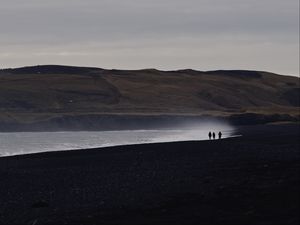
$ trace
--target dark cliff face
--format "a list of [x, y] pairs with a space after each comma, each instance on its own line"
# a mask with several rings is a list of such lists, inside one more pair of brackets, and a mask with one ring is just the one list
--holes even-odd
[[137, 70], [107, 70], [96, 68], [73, 67], [48, 65], [49, 66], [39, 66], [0, 70], [0, 123], [4, 124], [11, 123], [32, 123], [49, 121], [60, 118], [96, 115], [145, 115], [149, 116], [158, 115], [181, 115], [229, 117], [249, 113], [260, 115], [287, 115], [297, 119], [299, 115], [299, 78], [286, 76], [281, 76], [265, 72], [251, 71], [216, 71], [204, 72], [192, 70], [166, 71], [161, 71], [153, 69]]
[[294, 87], [296, 88], [292, 88], [287, 90], [283, 93], [284, 100], [285, 98], [292, 106], [299, 107], [300, 101], [300, 94], [299, 96], [300, 91], [300, 87]]

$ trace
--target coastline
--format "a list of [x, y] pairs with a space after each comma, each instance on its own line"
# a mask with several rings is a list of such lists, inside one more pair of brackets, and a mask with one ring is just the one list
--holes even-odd
[[39, 224], [193, 224], [299, 224], [299, 218], [299, 150], [298, 131], [298, 126], [274, 126], [265, 129], [271, 130], [264, 135], [253, 133], [247, 136], [213, 141], [195, 141], [133, 145], [59, 152], [49, 152], [0, 158], [0, 224], [8, 225]]

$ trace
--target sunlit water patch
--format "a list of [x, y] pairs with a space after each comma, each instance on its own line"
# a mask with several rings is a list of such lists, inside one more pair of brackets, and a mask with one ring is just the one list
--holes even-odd
[[[0, 133], [0, 155], [3, 156], [52, 151], [93, 148], [110, 146], [123, 145], [147, 143], [170, 142], [178, 141], [197, 140], [204, 140], [208, 139], [208, 130], [200, 129], [192, 129], [190, 130], [136, 130], [114, 131], [110, 131], [88, 132], [84, 131], [80, 132], [27, 132], [5, 133]], [[233, 130], [229, 129], [229, 127], [222, 127], [223, 139], [233, 135]], [[210, 130], [217, 133], [220, 130]]]

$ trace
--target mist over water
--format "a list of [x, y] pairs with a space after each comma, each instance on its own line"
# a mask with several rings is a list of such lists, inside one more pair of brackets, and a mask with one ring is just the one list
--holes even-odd
[[234, 135], [234, 128], [226, 123], [216, 122], [212, 123], [192, 124], [183, 124], [179, 127], [175, 129], [170, 130], [157, 129], [159, 130], [134, 130], [112, 131], [90, 131], [68, 132], [26, 132], [4, 133], [0, 133], [0, 156], [4, 156], [42, 152], [91, 148], [135, 144], [148, 143], [171, 142], [177, 141], [200, 140], [207, 140], [209, 131], [217, 133], [221, 131], [223, 134], [222, 138], [226, 138]]

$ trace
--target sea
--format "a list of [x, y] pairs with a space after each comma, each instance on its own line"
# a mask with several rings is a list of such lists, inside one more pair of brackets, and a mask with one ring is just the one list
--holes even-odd
[[[112, 146], [126, 145], [148, 143], [173, 142], [179, 141], [200, 140], [204, 140], [208, 139], [208, 130], [194, 129], [192, 130], [133, 130], [111, 131], [87, 131], [65, 132], [18, 132], [0, 133], [0, 156], [8, 156], [33, 153], [68, 150], [74, 150], [92, 148], [98, 148]], [[234, 131], [226, 129], [228, 130], [221, 130], [223, 134], [222, 138], [227, 138], [233, 135]], [[219, 132], [219, 130], [214, 132]]]

